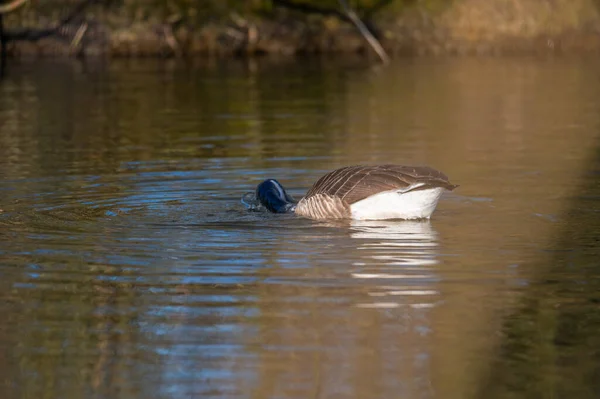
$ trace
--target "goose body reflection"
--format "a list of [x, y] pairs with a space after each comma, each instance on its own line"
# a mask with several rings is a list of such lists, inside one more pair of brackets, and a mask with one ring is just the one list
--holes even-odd
[[447, 176], [441, 172], [427, 166], [406, 166], [389, 164], [369, 166], [359, 165], [340, 168], [326, 174], [316, 181], [304, 197], [297, 204], [276, 179], [268, 179], [259, 184], [254, 193], [247, 193], [241, 201], [251, 209], [264, 208], [273, 213], [293, 213], [312, 219], [343, 219], [366, 220], [401, 219], [429, 219], [445, 189], [450, 191], [457, 187], [450, 183]]
[[353, 263], [354, 269], [350, 276], [356, 279], [366, 279], [372, 282], [369, 294], [372, 300], [357, 304], [358, 307], [369, 308], [394, 308], [402, 306], [408, 306], [412, 308], [428, 308], [434, 306], [438, 292], [435, 267], [438, 263], [438, 253], [437, 234], [428, 221], [352, 221], [350, 225], [351, 237], [359, 242], [357, 248], [362, 254], [363, 261]]

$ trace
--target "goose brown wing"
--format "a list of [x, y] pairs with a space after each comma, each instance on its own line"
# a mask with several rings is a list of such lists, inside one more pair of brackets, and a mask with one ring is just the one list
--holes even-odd
[[456, 187], [449, 182], [447, 176], [431, 167], [390, 165], [364, 166], [360, 165], [341, 168], [328, 173], [319, 179], [306, 194], [306, 198], [319, 194], [340, 198], [348, 204], [352, 204], [368, 197], [385, 191], [406, 189], [409, 191], [437, 187], [441, 187], [451, 190]]

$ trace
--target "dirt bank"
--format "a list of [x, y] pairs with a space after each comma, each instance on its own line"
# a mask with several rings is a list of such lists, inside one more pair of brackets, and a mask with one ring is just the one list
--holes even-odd
[[[9, 53], [13, 55], [54, 55], [163, 56], [265, 54], [348, 53], [367, 52], [367, 46], [354, 27], [337, 16], [310, 14], [274, 6], [267, 12], [227, 12], [217, 18], [206, 18], [200, 22], [173, 11], [159, 15], [147, 10], [120, 7], [102, 8], [96, 5], [71, 21], [52, 35], [36, 41], [22, 40], [9, 42]], [[385, 49], [391, 54], [481, 54], [581, 52], [600, 52], [600, 0], [455, 0], [450, 2], [411, 6], [392, 4], [380, 10], [367, 21], [375, 31]], [[64, 5], [59, 13], [32, 5], [5, 17], [5, 25], [9, 33], [29, 29], [33, 31], [56, 25], [68, 10]]]

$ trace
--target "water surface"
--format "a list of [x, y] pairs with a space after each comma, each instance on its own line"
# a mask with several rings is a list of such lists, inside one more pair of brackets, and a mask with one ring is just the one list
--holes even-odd
[[[600, 177], [600, 59], [399, 59], [387, 68], [373, 68], [356, 61], [271, 61], [188, 63], [114, 61], [110, 64], [57, 62], [11, 64], [9, 76], [0, 83], [0, 243], [0, 397], [5, 398], [340, 398], [599, 397], [600, 327], [598, 249]], [[459, 188], [445, 195], [430, 222], [317, 222], [286, 215], [247, 212], [238, 200], [264, 178], [277, 178], [298, 198], [325, 172], [351, 163], [427, 164], [444, 171]]]

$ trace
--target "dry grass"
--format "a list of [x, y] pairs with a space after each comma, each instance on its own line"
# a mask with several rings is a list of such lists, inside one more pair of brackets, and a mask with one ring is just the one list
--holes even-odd
[[509, 37], [519, 37], [527, 39], [544, 35], [555, 35], [592, 26], [599, 26], [600, 20], [597, 7], [592, 0], [570, 0], [566, 1], [550, 0], [462, 0], [455, 3], [444, 15], [440, 21], [448, 30], [453, 37], [471, 41], [488, 40]]

